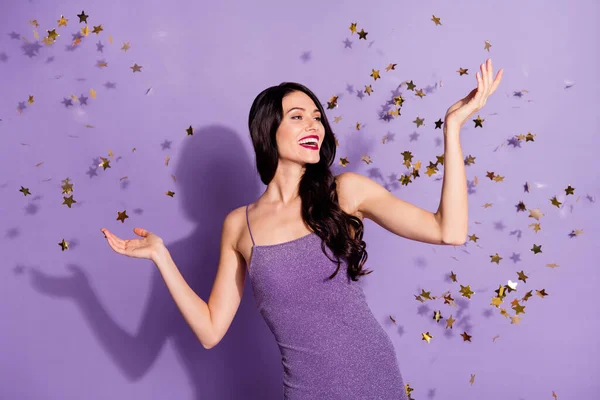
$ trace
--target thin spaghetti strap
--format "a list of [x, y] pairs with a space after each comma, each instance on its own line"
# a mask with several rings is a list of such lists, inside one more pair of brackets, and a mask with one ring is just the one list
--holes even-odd
[[248, 215], [248, 206], [250, 205], [247, 205], [246, 208], [246, 216], [248, 228], [252, 241], [254, 247], [255, 244], [250, 227]]

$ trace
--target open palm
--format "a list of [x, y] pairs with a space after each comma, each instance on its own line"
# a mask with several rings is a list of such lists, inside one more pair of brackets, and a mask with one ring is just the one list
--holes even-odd
[[134, 233], [142, 237], [139, 239], [122, 239], [110, 232], [105, 228], [101, 228], [101, 230], [104, 234], [110, 247], [116, 252], [120, 254], [135, 258], [152, 259], [164, 245], [163, 240], [157, 235], [142, 228], [134, 228]]
[[480, 65], [481, 73], [476, 73], [477, 87], [471, 91], [468, 95], [455, 103], [447, 110], [445, 118], [446, 125], [454, 125], [461, 127], [470, 118], [486, 104], [488, 97], [492, 95], [496, 90], [502, 79], [504, 70], [500, 69], [497, 74], [495, 79], [493, 79], [493, 68], [491, 59], [488, 59], [484, 64]]

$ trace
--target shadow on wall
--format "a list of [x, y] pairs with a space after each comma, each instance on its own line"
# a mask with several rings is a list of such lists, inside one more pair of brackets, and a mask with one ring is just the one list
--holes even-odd
[[[135, 335], [131, 335], [113, 320], [95, 294], [84, 270], [91, 266], [67, 265], [72, 274], [67, 277], [53, 277], [31, 268], [33, 288], [51, 297], [67, 297], [77, 304], [102, 346], [127, 378], [132, 381], [143, 379], [157, 358], [167, 339], [172, 342], [194, 392], [194, 399], [210, 399], [281, 398], [283, 373], [279, 350], [273, 336], [256, 308], [250, 280], [247, 272], [244, 294], [238, 311], [227, 333], [219, 345], [210, 350], [204, 349], [179, 311], [158, 270], [154, 268], [151, 282], [152, 286], [139, 328]], [[176, 170], [178, 198], [187, 217], [195, 222], [195, 230], [185, 238], [166, 245], [185, 280], [204, 301], [208, 301], [216, 273], [220, 254], [220, 235], [223, 219], [233, 209], [255, 201], [260, 194], [260, 182], [253, 163], [239, 137], [233, 130], [218, 125], [195, 128], [194, 135], [186, 137]]]

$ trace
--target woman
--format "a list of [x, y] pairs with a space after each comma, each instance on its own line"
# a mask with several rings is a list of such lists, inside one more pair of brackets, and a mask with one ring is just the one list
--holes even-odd
[[[329, 169], [335, 158], [336, 140], [319, 100], [308, 88], [297, 83], [284, 83], [266, 89], [256, 97], [250, 109], [249, 124], [259, 174], [267, 189], [255, 203], [235, 209], [227, 215], [223, 224], [220, 262], [209, 300], [205, 302], [194, 293], [181, 276], [161, 238], [141, 228], [133, 229], [142, 239], [122, 240], [102, 227], [110, 246], [117, 252], [132, 257], [152, 259], [158, 267], [175, 302], [205, 348], [210, 349], [220, 342], [232, 322], [242, 296], [246, 273], [250, 276], [257, 306], [279, 345], [284, 369], [284, 399], [407, 399], [393, 344], [370, 310], [357, 280], [370, 272], [362, 269], [367, 258], [362, 219], [367, 217], [401, 237], [436, 244], [458, 244], [465, 241], [467, 211], [464, 169], [457, 135], [464, 122], [483, 106], [500, 82], [502, 69], [491, 83], [492, 68], [489, 60], [477, 75], [478, 87], [448, 110], [445, 121], [445, 181], [440, 208], [435, 214], [398, 199], [372, 180], [355, 173], [344, 173], [334, 177]], [[452, 207], [451, 217], [444, 218], [444, 207]]]

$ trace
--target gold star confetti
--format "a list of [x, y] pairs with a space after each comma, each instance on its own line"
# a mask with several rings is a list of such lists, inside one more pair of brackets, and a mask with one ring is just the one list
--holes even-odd
[[461, 290], [460, 288], [460, 293], [465, 297], [470, 299], [471, 297], [471, 295], [476, 294], [470, 290], [470, 285], [465, 286], [461, 285], [460, 284]]
[[193, 134], [193, 127], [190, 125], [186, 130], [187, 136], [192, 136]]
[[21, 188], [22, 189], [18, 190], [24, 194], [24, 196], [31, 195], [31, 194], [28, 188], [24, 188], [22, 185]]
[[488, 51], [489, 53], [491, 46], [492, 46], [488, 40], [485, 40], [485, 44], [484, 49]]
[[539, 221], [539, 219], [540, 217], [545, 215], [538, 209], [534, 209], [532, 210], [528, 210], [530, 213], [529, 217], [534, 218]]
[[353, 24], [352, 22], [349, 28], [351, 32], [351, 34], [352, 34], [356, 33], [357, 23], [353, 22]]
[[490, 305], [492, 305], [498, 307], [502, 304], [502, 298], [498, 297], [493, 297]]
[[391, 70], [395, 70], [395, 66], [398, 64], [392, 63], [394, 64], [390, 63], [386, 68], [386, 72], [389, 72]]
[[126, 52], [130, 47], [129, 42], [124, 42], [123, 47], [122, 45], [121, 50], [125, 51]]
[[142, 66], [140, 66], [135, 63], [134, 66], [130, 67], [133, 71], [134, 73], [137, 72], [141, 72], [141, 70]]
[[411, 385], [407, 382], [405, 385], [405, 393], [406, 393], [409, 400], [412, 400], [411, 396], [411, 392], [415, 390], [409, 386]]
[[422, 118], [416, 117], [417, 118], [413, 121], [412, 122], [416, 123], [417, 127], [417, 128], [424, 125], [424, 120], [426, 119]]
[[[333, 109], [337, 107], [338, 106], [337, 102], [338, 100], [338, 96], [334, 95], [328, 100], [327, 105], [327, 109]], [[340, 118], [341, 120], [341, 117]]]
[[80, 30], [83, 36], [84, 35], [86, 37], [88, 36], [90, 31], [89, 32], [89, 27], [87, 25], [80, 29]]
[[380, 79], [379, 70], [372, 69], [372, 72], [370, 76], [374, 78], [374, 81], [377, 81], [375, 80]]
[[561, 202], [557, 200], [556, 196], [555, 196], [550, 199], [551, 204], [557, 207], [557, 208], [561, 208], [559, 207], [563, 204]]
[[[453, 306], [457, 306], [457, 305], [454, 301], [451, 294], [449, 293], [447, 293], [443, 295], [444, 303], [445, 304]], [[449, 317], [452, 318], [452, 316]]]
[[68, 250], [69, 246], [68, 248], [68, 241], [67, 243], [64, 239], [64, 237], [61, 242], [58, 243], [59, 246], [61, 246], [61, 251], [63, 251]]
[[516, 312], [516, 316], [517, 315], [521, 313], [525, 313], [524, 310], [525, 310], [525, 306], [522, 305], [517, 303], [511, 308]]
[[434, 337], [428, 332], [424, 333], [422, 333], [422, 340], [424, 340], [428, 342], [426, 343], [430, 343], [430, 340]]
[[80, 23], [83, 22], [87, 24], [87, 19], [89, 16], [85, 14], [83, 10], [82, 11], [81, 13], [77, 15], [79, 17], [79, 21]]
[[475, 381], [475, 374], [471, 374], [470, 380], [469, 381], [471, 385], [473, 385]]
[[531, 290], [529, 291], [523, 296], [522, 301], [526, 301], [533, 295]]
[[57, 20], [58, 24], [58, 27], [63, 26], [67, 26], [67, 23], [68, 19], [66, 19], [62, 14], [59, 20]]
[[431, 296], [431, 292], [429, 291], [426, 292], [426, 291], [422, 289], [421, 292], [420, 296], [421, 296], [426, 299], [431, 300], [432, 300]]
[[126, 221], [124, 220], [130, 217], [126, 215], [126, 210], [125, 210], [122, 212], [117, 211], [118, 215], [117, 220], [119, 220], [123, 223]]
[[460, 335], [463, 337], [463, 341], [467, 341], [471, 342], [471, 337], [473, 336], [468, 335], [467, 332], [465, 332]]
[[455, 321], [455, 318], [454, 320], [451, 314], [450, 316], [446, 321], [446, 329], [451, 329], [454, 327], [452, 326]]
[[526, 279], [528, 278], [523, 271], [519, 271], [521, 272], [517, 272], [518, 276], [518, 280], [522, 280], [525, 284], [526, 283]]
[[103, 170], [106, 170], [107, 168], [111, 168], [110, 165], [110, 160], [106, 158], [102, 157], [100, 157], [102, 161], [99, 166], [103, 167]]
[[359, 39], [359, 40], [362, 39], [366, 40], [366, 37], [368, 33], [369, 32], [365, 32], [363, 28], [359, 33], [358, 31]]
[[73, 195], [72, 195], [68, 197], [64, 197], [63, 195], [64, 202], [61, 204], [66, 205], [67, 205], [70, 209], [72, 204], [77, 202], [77, 201], [73, 199]]
[[486, 121], [482, 119], [480, 119], [482, 118], [478, 115], [477, 119], [473, 120], [475, 123], [475, 128], [478, 127], [478, 126], [483, 128], [483, 124], [482, 126], [483, 121]]
[[63, 189], [62, 194], [68, 194], [72, 193], [73, 189], [73, 187], [72, 183], [66, 182], [60, 187]]
[[167, 191], [166, 194], [167, 195], [171, 197], [175, 197], [174, 196], [175, 193], [171, 191]]
[[102, 31], [103, 31], [102, 25], [101, 24], [97, 26], [92, 27], [94, 28], [93, 29], [92, 33], [96, 33], [97, 35]]
[[536, 295], [537, 295], [541, 298], [543, 298], [548, 295], [545, 291], [545, 289], [540, 289], [542, 290], [536, 290]]
[[436, 26], [441, 25], [442, 25], [440, 21], [440, 18], [436, 17], [434, 16], [436, 15], [432, 15], [432, 20], [435, 24]]
[[48, 32], [48, 38], [54, 41], [59, 35], [54, 28], [53, 30], [49, 31], [51, 30], [46, 31]]

